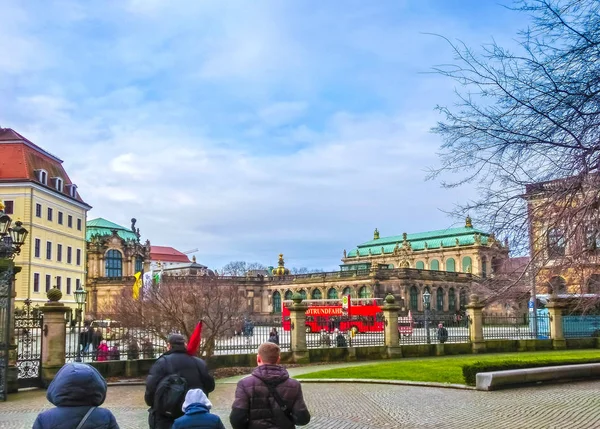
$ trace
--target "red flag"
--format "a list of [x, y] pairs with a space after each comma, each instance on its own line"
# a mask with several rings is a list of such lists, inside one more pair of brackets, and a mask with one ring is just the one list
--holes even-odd
[[195, 356], [197, 352], [200, 345], [203, 323], [201, 320], [197, 325], [188, 342], [187, 349], [187, 355]]

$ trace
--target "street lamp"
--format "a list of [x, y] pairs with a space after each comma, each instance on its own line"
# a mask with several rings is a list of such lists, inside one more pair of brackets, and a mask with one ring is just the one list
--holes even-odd
[[78, 362], [82, 362], [81, 355], [81, 334], [82, 314], [83, 308], [86, 303], [87, 292], [83, 287], [77, 288], [74, 292], [75, 298], [78, 308], [78, 331], [77, 335], [78, 339], [77, 341], [78, 347], [78, 352], [77, 357], [75, 361]]
[[431, 344], [430, 332], [429, 327], [429, 315], [430, 303], [431, 295], [427, 289], [424, 290], [423, 297], [424, 310], [425, 318], [425, 327], [427, 339], [427, 344]]
[[20, 248], [25, 242], [28, 232], [22, 225], [21, 221], [15, 222], [15, 227], [10, 227], [12, 220], [10, 216], [4, 212], [4, 205], [0, 202], [0, 258], [5, 258], [12, 259], [15, 255], [20, 253]]

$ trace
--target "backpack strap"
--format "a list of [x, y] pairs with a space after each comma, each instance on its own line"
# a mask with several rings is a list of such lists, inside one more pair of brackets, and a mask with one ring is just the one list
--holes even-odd
[[294, 418], [292, 412], [287, 405], [275, 387], [282, 383], [275, 384], [266, 382], [267, 381], [260, 379], [267, 387], [271, 396], [273, 397], [287, 418], [290, 422], [294, 423]]
[[76, 429], [81, 429], [89, 417], [96, 408], [95, 406], [90, 408], [79, 423]]

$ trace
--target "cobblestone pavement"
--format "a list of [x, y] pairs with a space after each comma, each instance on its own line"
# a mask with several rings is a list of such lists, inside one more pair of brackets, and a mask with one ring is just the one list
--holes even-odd
[[[483, 392], [425, 387], [364, 384], [303, 384], [305, 397], [313, 417], [307, 428], [353, 429], [358, 428], [492, 428], [496, 429], [513, 428], [542, 429], [550, 428], [571, 429], [600, 428], [600, 381], [541, 386], [493, 392]], [[104, 406], [113, 411], [121, 428], [146, 428], [147, 408], [143, 402], [143, 386], [111, 386]], [[0, 403], [0, 428], [31, 428], [38, 411], [49, 408], [44, 391], [34, 390], [11, 395], [9, 402]], [[211, 394], [215, 412], [220, 415], [227, 428], [229, 408], [234, 394], [235, 384], [218, 384], [215, 392]]]

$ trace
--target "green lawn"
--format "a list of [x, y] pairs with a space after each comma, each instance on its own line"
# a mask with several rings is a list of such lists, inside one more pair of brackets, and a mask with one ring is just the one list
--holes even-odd
[[463, 365], [478, 362], [494, 362], [550, 360], [554, 362], [600, 359], [600, 350], [572, 350], [570, 351], [558, 351], [468, 355], [441, 357], [434, 357], [394, 360], [375, 364], [329, 370], [317, 371], [296, 376], [301, 379], [334, 378], [375, 379], [416, 381], [461, 384], [465, 384], [462, 369]]

